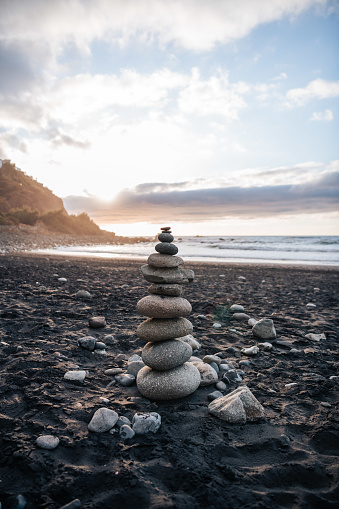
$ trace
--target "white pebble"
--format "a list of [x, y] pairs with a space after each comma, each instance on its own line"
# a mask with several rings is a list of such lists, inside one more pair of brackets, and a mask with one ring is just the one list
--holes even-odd
[[67, 279], [62, 277], [57, 279], [59, 280], [57, 281], [62, 282], [67, 282]]
[[306, 306], [308, 308], [316, 308], [316, 305], [313, 303], [307, 303]]
[[82, 370], [77, 370], [79, 371], [69, 371], [65, 373], [64, 378], [68, 380], [76, 381], [82, 381], [85, 379], [86, 375], [86, 371]]
[[221, 324], [216, 322], [217, 323], [213, 323], [213, 328], [217, 328], [215, 329], [220, 328], [223, 326]]
[[318, 334], [312, 333], [308, 333], [310, 334], [306, 334], [305, 337], [306, 338], [312, 341], [317, 342], [321, 341], [322, 340], [326, 339], [326, 337], [324, 333]]
[[109, 431], [115, 424], [119, 418], [118, 414], [114, 411], [107, 408], [99, 408], [94, 414], [88, 426], [88, 430], [95, 432], [102, 432]]
[[285, 384], [285, 388], [288, 388], [293, 387], [298, 385], [298, 383], [294, 382], [295, 383], [291, 383]]
[[36, 439], [36, 443], [38, 447], [49, 450], [51, 450], [55, 449], [58, 445], [60, 441], [59, 438], [52, 435], [41, 435]]

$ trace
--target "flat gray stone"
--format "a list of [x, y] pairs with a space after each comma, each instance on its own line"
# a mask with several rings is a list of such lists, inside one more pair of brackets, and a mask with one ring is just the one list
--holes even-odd
[[200, 374], [200, 385], [201, 387], [210, 385], [216, 383], [218, 380], [218, 375], [214, 368], [208, 364], [204, 362], [200, 361], [201, 362], [193, 361], [192, 363], [198, 370]]
[[195, 391], [200, 386], [200, 374], [197, 368], [192, 364], [187, 362], [180, 366], [166, 371], [159, 371], [153, 370], [149, 367], [146, 367], [139, 371], [137, 378], [137, 385], [138, 389], [142, 395], [151, 400], [168, 400], [180, 398], [187, 396]]
[[221, 397], [223, 397], [223, 394], [219, 391], [215, 391], [211, 393], [207, 396], [210, 401], [212, 401]]
[[218, 366], [221, 362], [221, 358], [215, 355], [205, 355], [202, 360], [204, 362], [210, 364], [213, 362], [217, 364]]
[[156, 433], [160, 427], [161, 423], [161, 417], [158, 413], [154, 412], [148, 413], [137, 413], [134, 415], [132, 423], [133, 427], [133, 431], [138, 434]]
[[137, 328], [136, 333], [139, 338], [147, 342], [151, 341], [154, 342], [183, 337], [193, 332], [193, 326], [191, 322], [185, 318], [179, 317], [181, 318], [161, 319], [151, 318], [141, 323]]
[[136, 378], [134, 375], [130, 374], [119, 374], [115, 376], [115, 380], [121, 385], [125, 387], [129, 387], [133, 385], [134, 385]]
[[36, 440], [36, 445], [41, 448], [48, 450], [52, 450], [56, 448], [59, 444], [60, 441], [59, 438], [52, 435], [40, 435]]
[[116, 421], [116, 426], [119, 428], [124, 425], [132, 426], [132, 424], [130, 420], [126, 417], [124, 416], [120, 416], [117, 422]]
[[123, 369], [121, 368], [115, 367], [117, 368], [110, 368], [104, 371], [105, 374], [110, 376], [114, 376], [123, 372]]
[[84, 290], [80, 290], [76, 292], [75, 297], [75, 298], [80, 299], [89, 299], [91, 298], [91, 294], [88, 291]]
[[261, 339], [275, 339], [276, 337], [276, 332], [273, 321], [272, 319], [271, 319], [264, 318], [260, 320], [253, 326], [252, 331], [255, 336]]
[[153, 283], [148, 289], [148, 293], [153, 294], [159, 295], [174, 296], [181, 296], [183, 292], [182, 286], [175, 284], [161, 284]]
[[178, 248], [174, 244], [165, 242], [161, 242], [155, 246], [155, 249], [158, 253], [172, 255], [176, 255], [178, 252]]
[[110, 409], [104, 407], [97, 410], [94, 414], [89, 424], [88, 425], [88, 429], [93, 432], [105, 432], [110, 430], [115, 425], [119, 418], [118, 414], [114, 411]]
[[157, 370], [166, 370], [174, 368], [181, 365], [185, 362], [188, 361], [192, 354], [192, 349], [190, 345], [177, 339], [170, 340], [159, 342], [148, 342], [143, 349], [142, 356], [144, 363], [151, 368]]
[[188, 300], [181, 297], [170, 297], [155, 295], [148, 295], [137, 302], [137, 310], [140, 314], [154, 318], [175, 318], [187, 315], [192, 311], [192, 307]]
[[234, 314], [233, 312], [232, 318], [238, 321], [248, 321], [250, 318], [247, 314], [243, 313], [235, 312]]
[[259, 353], [259, 349], [258, 346], [255, 345], [255, 346], [245, 348], [241, 350], [241, 353], [248, 356], [254, 356], [258, 354]]
[[133, 361], [128, 364], [127, 370], [127, 374], [130, 374], [136, 377], [138, 373], [145, 365], [145, 364], [142, 360], [140, 361]]
[[166, 254], [154, 253], [149, 256], [149, 257], [147, 261], [148, 265], [160, 268], [169, 268], [178, 267], [178, 266], [183, 264], [185, 262], [184, 261], [181, 257], [168, 255]]
[[244, 424], [248, 421], [253, 422], [259, 421], [265, 418], [265, 413], [263, 407], [250, 391], [248, 387], [244, 386], [238, 388], [229, 394], [213, 401], [209, 404], [208, 411], [213, 415], [232, 424]]
[[142, 265], [141, 270], [143, 276], [148, 282], [152, 283], [179, 284], [185, 284], [189, 282], [187, 275], [181, 270], [177, 267], [169, 268], [161, 268], [153, 267], [149, 265]]

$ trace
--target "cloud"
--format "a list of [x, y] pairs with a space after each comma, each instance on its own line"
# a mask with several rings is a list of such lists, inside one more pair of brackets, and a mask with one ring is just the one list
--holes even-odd
[[311, 82], [304, 88], [299, 88], [291, 89], [287, 92], [286, 97], [288, 105], [292, 106], [296, 105], [301, 106], [314, 99], [325, 99], [337, 97], [339, 96], [339, 81], [334, 82], [321, 79], [316, 79]]
[[312, 6], [326, 6], [326, 0], [239, 0], [235, 2], [231, 0], [187, 0], [183, 2], [179, 0], [114, 0], [81, 0], [50, 2], [43, 0], [13, 0], [1, 4], [0, 32], [5, 39], [26, 41], [42, 38], [58, 47], [72, 41], [85, 53], [90, 51], [89, 44], [92, 40], [103, 38], [121, 46], [126, 46], [132, 39], [146, 45], [156, 44], [162, 46], [173, 44], [193, 51], [209, 51], [218, 44], [229, 42], [243, 37], [260, 24], [271, 22], [287, 16], [294, 17]]
[[0, 158], [9, 158], [9, 156], [12, 152], [14, 148], [15, 149], [23, 153], [27, 153], [27, 146], [26, 142], [14, 134], [10, 132], [4, 132], [0, 134]]
[[311, 118], [309, 119], [312, 121], [323, 121], [328, 122], [333, 120], [334, 116], [332, 110], [328, 109], [327, 109], [323, 112], [314, 112]]
[[70, 146], [76, 148], [84, 149], [88, 149], [91, 145], [89, 141], [84, 141], [78, 140], [69, 135], [62, 132], [57, 128], [53, 128], [48, 134], [48, 138], [55, 147], [59, 147], [63, 145]]
[[[280, 216], [286, 215], [336, 211], [338, 207], [339, 193], [339, 171], [325, 171], [319, 176], [308, 182], [301, 184], [270, 185], [246, 187], [234, 186], [215, 188], [203, 188], [191, 190], [172, 190], [172, 184], [160, 183], [150, 184], [133, 189], [123, 190], [112, 202], [103, 202], [92, 196], [83, 197], [71, 196], [65, 198], [64, 202], [67, 210], [79, 212], [86, 211], [95, 219], [102, 223], [122, 223], [146, 221], [150, 222], [169, 221], [199, 221], [216, 220], [229, 217], [246, 218]], [[184, 189], [188, 183], [183, 183]]]

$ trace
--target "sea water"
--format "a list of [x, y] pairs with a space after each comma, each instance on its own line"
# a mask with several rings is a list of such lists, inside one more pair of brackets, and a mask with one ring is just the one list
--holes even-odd
[[[339, 236], [219, 236], [185, 236], [183, 237], [176, 237], [174, 242], [179, 249], [179, 253], [186, 261], [219, 262], [238, 262], [289, 264], [324, 265], [339, 265]], [[132, 258], [145, 259], [152, 253], [157, 242], [154, 241], [115, 245], [100, 245], [59, 247], [54, 249], [38, 251], [46, 253], [56, 254], [110, 258]]]

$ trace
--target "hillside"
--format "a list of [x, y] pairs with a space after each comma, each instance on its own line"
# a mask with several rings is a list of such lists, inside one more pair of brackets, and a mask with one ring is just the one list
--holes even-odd
[[0, 225], [9, 226], [26, 225], [43, 227], [50, 232], [56, 232], [66, 234], [114, 237], [114, 233], [104, 231], [90, 219], [88, 215], [84, 213], [77, 215], [69, 215], [65, 209], [62, 199], [58, 197], [50, 190], [43, 185], [27, 175], [8, 160], [3, 160], [0, 169]]
[[0, 212], [7, 213], [16, 209], [25, 209], [36, 210], [40, 213], [59, 210], [65, 211], [62, 199], [58, 197], [50, 190], [43, 185], [16, 168], [14, 164], [4, 160], [0, 171]]

